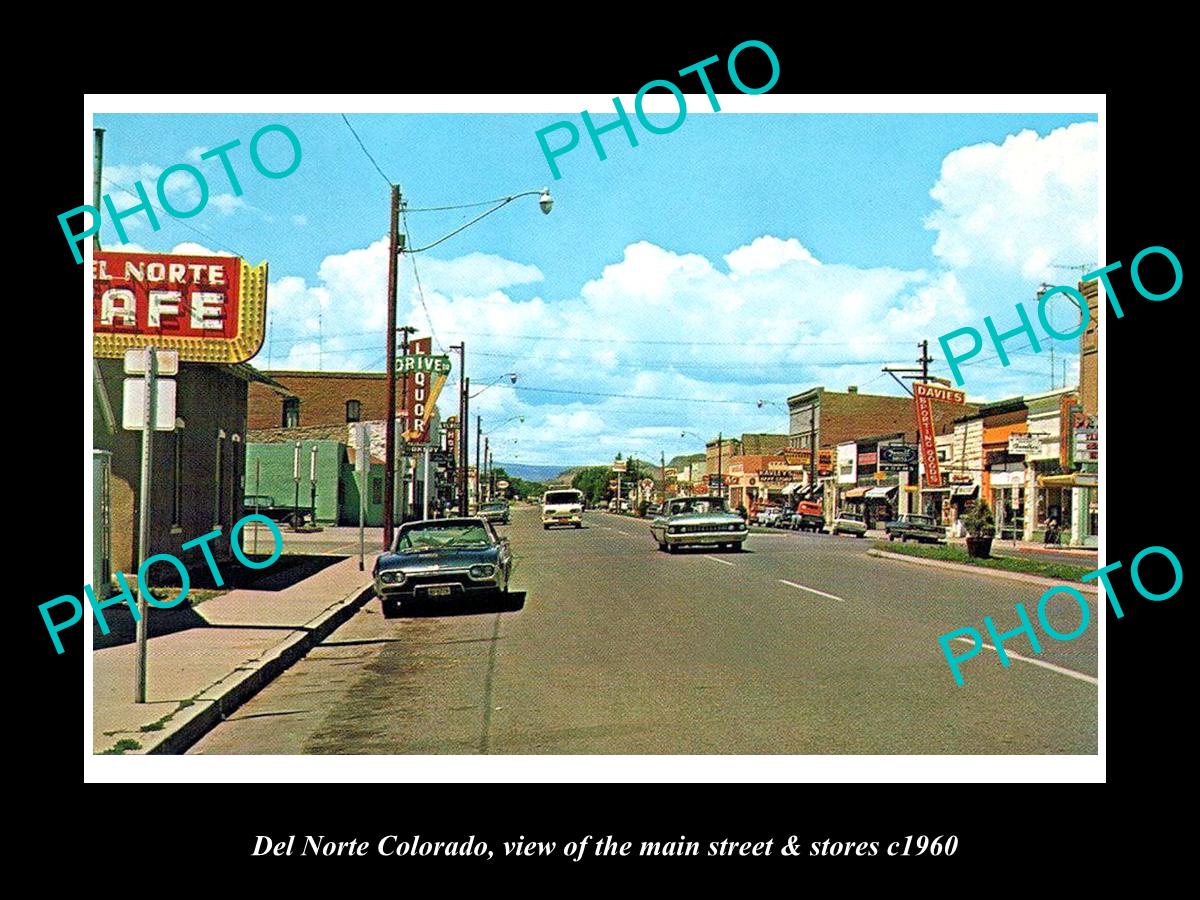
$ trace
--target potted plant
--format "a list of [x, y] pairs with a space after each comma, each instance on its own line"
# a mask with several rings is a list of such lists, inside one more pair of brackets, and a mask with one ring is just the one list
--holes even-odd
[[995, 526], [993, 513], [987, 503], [981, 500], [973, 506], [968, 511], [963, 518], [963, 522], [968, 534], [966, 540], [968, 555], [975, 558], [989, 558], [992, 543], [995, 533]]

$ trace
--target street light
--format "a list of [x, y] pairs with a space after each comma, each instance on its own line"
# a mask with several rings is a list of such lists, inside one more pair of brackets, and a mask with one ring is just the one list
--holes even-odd
[[481, 388], [477, 391], [469, 395], [470, 400], [474, 398], [507, 377], [510, 381], [510, 383], [515, 385], [519, 377], [518, 373], [512, 372], [504, 373], [499, 376], [490, 383]]
[[387, 279], [387, 417], [385, 425], [385, 449], [383, 545], [385, 549], [390, 547], [393, 534], [393, 505], [394, 501], [393, 482], [395, 473], [396, 361], [396, 328], [398, 257], [403, 252], [418, 253], [435, 247], [501, 208], [521, 197], [537, 195], [540, 208], [547, 215], [553, 206], [553, 199], [547, 189], [528, 191], [497, 199], [494, 206], [447, 234], [422, 247], [406, 247], [408, 235], [401, 235], [399, 227], [402, 209], [407, 210], [402, 201], [399, 186], [394, 184], [390, 188], [390, 216], [388, 272]]

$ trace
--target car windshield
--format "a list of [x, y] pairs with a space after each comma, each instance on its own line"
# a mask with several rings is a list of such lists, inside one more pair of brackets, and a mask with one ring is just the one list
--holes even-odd
[[495, 511], [502, 510], [506, 508], [506, 504], [500, 503], [491, 503], [485, 504], [482, 508], [486, 511]]
[[857, 513], [850, 513], [846, 512], [841, 514], [837, 517], [839, 518], [852, 521], [862, 521], [862, 515]]
[[425, 523], [403, 529], [397, 537], [397, 550], [425, 550], [458, 547], [485, 546], [492, 544], [486, 528], [482, 524], [461, 522], [455, 523]]
[[672, 501], [669, 508], [668, 515], [674, 515], [695, 513], [700, 514], [725, 511], [724, 499], [716, 498], [695, 498], [686, 500]]
[[545, 505], [573, 504], [581, 502], [581, 494], [573, 491], [558, 491], [547, 493], [544, 498]]

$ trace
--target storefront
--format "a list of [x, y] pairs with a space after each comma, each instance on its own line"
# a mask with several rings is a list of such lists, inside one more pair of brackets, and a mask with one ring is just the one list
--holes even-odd
[[995, 519], [996, 537], [1003, 540], [1023, 540], [1024, 536], [1026, 510], [1025, 499], [1025, 468], [1023, 464], [1005, 463], [992, 467], [990, 472], [991, 504]]
[[1069, 513], [1065, 510], [1060, 541], [1071, 545], [1093, 547], [1098, 546], [1098, 508], [1099, 496], [1097, 476], [1091, 473], [1075, 472], [1074, 473], [1039, 477], [1037, 482], [1040, 489], [1049, 496], [1053, 496], [1052, 491], [1057, 490], [1069, 506]]
[[884, 523], [895, 520], [897, 505], [898, 485], [885, 486], [869, 488], [865, 495], [865, 509], [864, 513], [868, 528], [882, 528]]

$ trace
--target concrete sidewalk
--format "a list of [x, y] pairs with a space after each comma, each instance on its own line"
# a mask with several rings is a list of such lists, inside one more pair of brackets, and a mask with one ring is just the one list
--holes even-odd
[[[366, 571], [360, 572], [356, 556], [336, 563], [281, 591], [238, 589], [179, 612], [180, 628], [150, 637], [148, 643], [147, 704], [133, 703], [136, 645], [132, 642], [93, 651], [93, 753], [120, 752], [121, 741], [131, 753], [179, 753], [338, 627], [372, 596], [370, 574], [374, 553], [366, 561]], [[150, 621], [169, 611], [150, 609]]]

